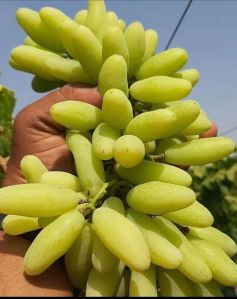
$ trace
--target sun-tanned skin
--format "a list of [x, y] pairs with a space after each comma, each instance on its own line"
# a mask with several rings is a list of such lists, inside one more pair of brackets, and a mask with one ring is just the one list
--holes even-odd
[[[51, 118], [49, 112], [51, 106], [58, 102], [68, 100], [77, 100], [86, 102], [101, 108], [102, 99], [96, 88], [84, 85], [65, 85], [65, 86], [49, 94], [20, 111], [14, 120], [13, 135], [13, 140], [11, 156], [8, 162], [5, 177], [3, 183], [4, 186], [25, 183], [19, 168], [21, 159], [26, 155], [31, 154], [36, 155], [46, 166], [50, 170], [57, 170], [66, 171], [71, 173], [75, 172], [72, 156], [67, 147], [64, 140], [65, 134], [64, 128], [54, 122]], [[0, 230], [0, 296], [73, 296], [72, 288], [67, 278], [62, 262], [57, 262], [41, 275], [35, 276], [28, 276], [24, 274], [23, 265], [23, 259], [30, 242], [20, 237], [7, 236], [4, 232]]]

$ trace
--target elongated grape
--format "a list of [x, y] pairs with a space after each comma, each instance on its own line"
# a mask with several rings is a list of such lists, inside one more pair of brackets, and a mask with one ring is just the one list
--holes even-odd
[[109, 90], [113, 88], [115, 88], [121, 90], [127, 95], [128, 93], [127, 71], [127, 66], [126, 62], [122, 56], [120, 55], [115, 54], [106, 59], [100, 71], [98, 82], [99, 90], [102, 95], [103, 95]]
[[130, 95], [135, 99], [143, 102], [154, 103], [158, 103], [175, 101], [183, 98], [187, 96], [191, 92], [192, 86], [190, 82], [186, 80], [182, 79], [173, 78], [165, 76], [156, 76], [148, 78], [135, 82], [130, 87]]
[[51, 50], [38, 44], [32, 40], [28, 35], [24, 40], [23, 43], [25, 45], [35, 47], [43, 50], [50, 51], [57, 54], [61, 56], [62, 54], [63, 53], [59, 53]]
[[194, 122], [190, 124], [183, 130], [182, 134], [186, 136], [186, 135], [188, 136], [193, 135], [200, 134], [211, 128], [212, 123], [211, 122], [208, 118], [206, 114], [203, 110], [201, 110], [199, 115]]
[[50, 109], [50, 113], [53, 120], [60, 124], [69, 129], [80, 130], [88, 130], [96, 128], [97, 125], [102, 122], [102, 114], [101, 110], [94, 106], [85, 102], [79, 101], [74, 101], [68, 100], [70, 101], [65, 101], [54, 104]]
[[83, 227], [85, 223], [84, 218], [80, 212], [76, 210], [72, 210], [62, 215], [42, 230], [37, 236], [27, 251], [24, 260], [24, 268], [25, 272], [29, 275], [37, 275], [43, 272], [60, 257], [65, 254], [75, 241]]
[[117, 54], [122, 56], [128, 65], [129, 61], [129, 54], [127, 45], [124, 38], [124, 35], [119, 27], [114, 27], [110, 26], [106, 28], [106, 29], [103, 36], [102, 47], [102, 51], [103, 61], [104, 61], [111, 56]]
[[115, 169], [119, 176], [136, 185], [146, 183], [152, 181], [157, 181], [179, 185], [182, 185], [188, 187], [191, 185], [192, 179], [190, 175], [185, 171], [177, 167], [170, 165], [162, 163], [144, 160], [140, 164], [135, 167], [131, 168], [125, 168], [120, 165], [116, 165]]
[[117, 212], [105, 207], [101, 207], [96, 210], [93, 214], [93, 222], [94, 228], [97, 234], [109, 250], [122, 261], [132, 269], [138, 271], [143, 271], [149, 268], [150, 264], [150, 260], [149, 249], [148, 249], [142, 234], [135, 224]]
[[235, 147], [235, 143], [230, 138], [226, 137], [209, 137], [211, 138], [206, 138], [188, 141], [181, 144], [178, 144], [168, 148], [165, 152], [165, 158], [166, 162], [173, 164], [180, 165], [201, 165], [206, 164], [223, 159], [223, 158], [228, 156], [234, 151]]
[[208, 227], [212, 225], [214, 221], [214, 219], [212, 215], [207, 208], [197, 201], [196, 201], [191, 205], [189, 206], [184, 209], [168, 213], [169, 214], [162, 215], [166, 218], [182, 226], [186, 226], [201, 227], [203, 228]]
[[29, 217], [14, 215], [8, 215], [3, 219], [2, 226], [4, 232], [10, 235], [19, 235], [28, 232], [36, 230], [40, 228], [38, 221], [38, 218], [34, 217]]
[[171, 270], [159, 268], [158, 271], [158, 276], [160, 288], [160, 293], [162, 297], [192, 297], [192, 291], [190, 283], [186, 277], [180, 272], [177, 270]]
[[67, 273], [69, 277], [70, 281], [75, 288], [81, 288], [85, 289], [89, 273], [92, 266], [91, 258], [92, 254], [93, 234], [91, 224], [86, 223], [78, 237], [74, 243], [65, 255], [65, 265]]
[[152, 263], [159, 266], [170, 269], [175, 269], [181, 264], [182, 260], [182, 255], [178, 249], [171, 243], [167, 240], [164, 234], [160, 231], [158, 226], [152, 220], [149, 216], [137, 212], [131, 209], [127, 209], [127, 218], [134, 222], [139, 228], [142, 232], [144, 236], [147, 245], [149, 249]]
[[76, 192], [78, 192], [82, 190], [82, 185], [81, 187], [80, 181], [78, 177], [66, 172], [60, 171], [48, 171], [41, 176], [40, 183], [44, 184], [48, 184], [56, 186], [61, 186], [72, 190]]
[[87, 15], [87, 10], [85, 9], [83, 10], [81, 10], [76, 13], [74, 17], [74, 21], [80, 25], [84, 25], [85, 27], [86, 23]]
[[129, 289], [129, 296], [132, 297], [156, 297], [158, 296], [157, 292], [156, 279], [156, 268], [152, 263], [150, 267], [150, 268], [142, 272], [138, 272], [134, 271], [131, 272], [131, 277]]
[[15, 48], [11, 51], [11, 59], [16, 63], [20, 70], [34, 74], [44, 79], [52, 81], [58, 81], [58, 78], [54, 75], [51, 74], [48, 69], [46, 64], [48, 59], [52, 58], [56, 58], [56, 59], [61, 56], [52, 52], [33, 47], [29, 46], [22, 45]]
[[161, 109], [142, 113], [133, 118], [128, 124], [125, 130], [125, 134], [130, 135], [134, 135], [140, 138], [143, 142], [147, 142], [162, 138], [166, 135], [171, 131], [172, 133], [173, 128], [176, 118], [175, 114], [171, 111], [166, 109]]
[[88, 139], [82, 135], [76, 133], [67, 135], [67, 144], [74, 157], [77, 173], [80, 179], [81, 184], [84, 190], [89, 197], [90, 198], [94, 198], [102, 192], [103, 193], [106, 186], [105, 181], [105, 175], [103, 166], [102, 162], [96, 156], [92, 149], [92, 145]]
[[90, 31], [90, 29], [82, 25], [79, 25], [72, 35], [72, 42], [74, 46], [74, 50], [73, 50], [76, 55], [76, 57], [79, 61], [83, 68], [89, 76], [93, 81], [95, 83], [97, 83], [100, 71], [102, 64], [102, 47], [100, 43], [97, 39], [95, 35]]
[[191, 83], [193, 87], [197, 84], [200, 78], [200, 74], [198, 70], [196, 69], [186, 69], [186, 70], [176, 73], [173, 75], [171, 76], [177, 78], [181, 78], [187, 80]]
[[152, 181], [137, 186], [131, 189], [127, 195], [127, 202], [129, 206], [136, 210], [140, 212], [149, 214], [154, 215], [161, 215], [173, 211], [179, 210], [189, 206], [195, 201], [195, 193], [190, 189], [184, 186], [161, 182], [156, 181]]
[[176, 120], [174, 124], [173, 129], [165, 136], [166, 138], [177, 134], [181, 132], [189, 125], [195, 121], [199, 115], [200, 111], [200, 107], [197, 102], [192, 100], [188, 100], [188, 101], [178, 103], [169, 107], [164, 109], [168, 109], [173, 112], [174, 112], [176, 116]]
[[198, 238], [191, 236], [187, 237], [191, 243], [198, 252], [203, 258], [206, 262], [210, 269], [212, 273], [213, 279], [222, 285], [229, 286], [237, 286], [237, 266], [223, 250], [218, 246], [216, 244], [206, 240], [202, 240]]
[[123, 135], [116, 140], [114, 144], [113, 151], [113, 155], [116, 162], [123, 166], [123, 167], [128, 168], [134, 167], [140, 163], [141, 163], [145, 155], [145, 148], [143, 143], [138, 137], [131, 135]]
[[171, 137], [160, 140], [156, 148], [155, 154], [162, 154], [169, 148], [177, 144], [182, 144], [180, 143], [187, 141], [185, 140], [187, 139], [182, 136], [179, 136], [171, 138]]
[[49, 81], [39, 77], [35, 75], [32, 80], [31, 83], [32, 90], [36, 91], [34, 92], [43, 93], [48, 92], [59, 87], [60, 87], [66, 83], [59, 81]]
[[192, 290], [193, 296], [198, 297], [224, 297], [217, 283], [213, 280], [211, 280], [211, 281], [205, 284], [198, 284], [194, 283], [191, 281], [189, 282]]
[[5, 187], [0, 190], [0, 213], [32, 217], [46, 217], [57, 216], [77, 206], [78, 200], [78, 196], [74, 191], [61, 187], [52, 186], [38, 183], [30, 183], [28, 184], [22, 184]]
[[16, 13], [16, 17], [17, 21], [19, 24], [23, 29], [32, 39], [34, 41], [38, 44], [56, 52], [63, 52], [64, 50], [63, 46], [58, 38], [54, 35], [53, 35], [51, 31], [41, 19], [38, 12], [35, 11], [31, 9], [25, 8], [19, 8]]
[[118, 266], [110, 272], [105, 274], [100, 273], [93, 268], [90, 271], [86, 287], [86, 297], [112, 297], [118, 286], [120, 282], [125, 265], [121, 262], [120, 262]]
[[55, 217], [48, 217], [38, 218], [38, 221], [40, 228], [44, 228], [54, 221], [55, 220], [57, 220], [55, 219], [59, 217], [57, 216], [53, 216]]
[[[97, 39], [102, 43], [104, 36], [105, 32], [106, 32], [108, 27], [118, 27], [118, 18], [116, 14], [112, 11], [109, 11], [107, 12], [102, 25], [97, 34]], [[103, 46], [102, 47], [103, 49]]]
[[155, 141], [151, 141], [149, 142], [148, 142], [144, 144], [145, 148], [145, 153], [148, 154], [154, 153], [154, 152], [156, 148], [156, 143]]
[[128, 49], [129, 53], [129, 59], [128, 78], [134, 77], [133, 76], [138, 68], [140, 67], [145, 51], [146, 44], [144, 28], [140, 22], [132, 22], [126, 29], [124, 33], [124, 37], [127, 44]]
[[179, 249], [183, 256], [183, 260], [178, 269], [178, 270], [191, 280], [196, 283], [206, 283], [212, 279], [212, 275], [210, 270], [207, 264], [203, 258], [198, 253], [192, 245], [179, 229], [170, 221], [160, 216], [152, 219], [157, 225], [161, 231], [171, 243]]
[[142, 64], [139, 70], [136, 75], [136, 79], [139, 80], [155, 76], [166, 76], [171, 75], [177, 71], [185, 65], [188, 59], [188, 54], [184, 49], [180, 48], [172, 48], [155, 55], [150, 58], [145, 62]]
[[102, 110], [103, 119], [113, 127], [116, 129], [124, 129], [133, 117], [133, 111], [131, 103], [125, 94], [121, 90], [117, 89], [109, 89], [104, 95], [103, 99]]
[[231, 257], [235, 255], [237, 252], [237, 247], [235, 241], [228, 236], [228, 235], [213, 227], [203, 228], [190, 227], [189, 229], [189, 233], [194, 236], [199, 238], [202, 239], [210, 241], [214, 243], [218, 246], [227, 254]]
[[114, 128], [108, 124], [104, 122], [97, 126], [97, 127], [94, 131], [92, 137], [92, 147], [97, 157], [102, 160], [109, 160], [113, 158], [113, 149], [115, 142], [120, 136], [121, 135], [120, 130], [118, 130]]
[[97, 1], [92, 0], [88, 0], [88, 6], [87, 13], [86, 26], [95, 34], [97, 34], [100, 28], [103, 23], [104, 19], [106, 16], [106, 7], [104, 1], [105, 0], [95, 0]]
[[146, 45], [145, 51], [142, 62], [144, 63], [146, 61], [152, 56], [153, 56], [156, 50], [158, 43], [159, 40], [158, 35], [156, 31], [152, 29], [149, 29], [145, 31], [145, 35]]
[[40, 183], [40, 179], [42, 175], [43, 174], [47, 172], [48, 170], [44, 164], [43, 164], [39, 158], [34, 155], [27, 155], [23, 157], [20, 163], [20, 168], [23, 175], [29, 184], [30, 183]]
[[110, 208], [114, 210], [122, 215], [125, 215], [125, 210], [124, 206], [122, 202], [118, 197], [112, 196], [108, 198], [104, 201], [104, 202], [102, 206], [105, 207]]
[[42, 7], [39, 12], [40, 17], [41, 19], [47, 26], [50, 30], [51, 31], [51, 35], [53, 35], [57, 37], [57, 39], [60, 39], [59, 33], [60, 29], [60, 25], [65, 21], [68, 20], [72, 20], [68, 16], [58, 9], [57, 9], [53, 7]]
[[115, 293], [114, 294], [115, 297], [128, 297], [129, 295], [129, 289], [131, 273], [129, 269], [127, 268], [125, 268], [125, 269], [122, 276], [120, 283]]
[[92, 263], [94, 267], [98, 272], [103, 273], [107, 273], [113, 271], [115, 268], [119, 263], [119, 259], [108, 249], [107, 248], [97, 235], [98, 234], [94, 234], [93, 248], [92, 253]]
[[123, 19], [119, 19], [118, 22], [118, 27], [124, 32], [126, 28], [126, 23]]

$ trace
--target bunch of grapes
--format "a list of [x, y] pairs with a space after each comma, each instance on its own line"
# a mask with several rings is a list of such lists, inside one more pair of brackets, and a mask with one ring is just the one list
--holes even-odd
[[41, 229], [24, 257], [24, 270], [29, 275], [39, 275], [63, 255], [68, 275], [73, 286], [85, 292], [87, 296], [222, 296], [219, 285], [237, 286], [237, 267], [231, 258], [237, 253], [237, 247], [233, 240], [212, 226], [214, 220], [210, 212], [196, 200], [195, 194], [190, 188], [192, 178], [182, 167], [190, 165], [201, 165], [223, 159], [235, 150], [235, 143], [227, 137], [198, 138], [200, 134], [210, 128], [211, 122], [195, 100], [183, 100], [190, 92], [199, 79], [199, 71], [192, 69], [177, 72], [187, 63], [188, 55], [184, 49], [175, 48], [155, 54], [159, 35], [151, 29], [145, 31], [141, 23], [135, 22], [128, 26], [113, 12], [107, 11], [103, 0], [88, 0], [88, 9], [78, 12], [73, 20], [55, 8], [43, 7], [39, 13], [26, 8], [17, 10], [17, 20], [28, 35], [25, 44], [12, 50], [9, 62], [14, 68], [35, 74], [32, 85], [35, 90], [46, 91], [69, 82], [82, 82], [97, 86], [103, 98], [102, 110], [84, 102], [70, 100], [54, 104], [50, 110], [52, 119], [66, 128], [66, 143], [74, 158], [77, 176], [65, 172], [48, 170], [36, 156], [29, 155], [22, 158], [20, 168], [28, 183], [2, 188], [0, 192], [0, 212], [7, 215], [2, 223], [6, 233], [16, 235]]

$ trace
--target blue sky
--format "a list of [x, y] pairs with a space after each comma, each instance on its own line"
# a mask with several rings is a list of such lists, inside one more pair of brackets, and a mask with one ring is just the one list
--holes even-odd
[[[185, 18], [170, 47], [183, 47], [189, 52], [189, 61], [185, 68], [195, 67], [201, 72], [201, 79], [199, 83], [193, 90], [189, 98], [197, 100], [213, 121], [217, 122], [220, 134], [237, 125], [237, 9], [237, 1], [219, 0], [194, 0]], [[43, 94], [37, 94], [31, 90], [31, 75], [16, 71], [10, 68], [8, 61], [10, 50], [14, 47], [21, 44], [26, 35], [18, 25], [15, 18], [15, 13], [18, 7], [26, 7], [38, 10], [44, 6], [53, 6], [73, 17], [78, 10], [86, 8], [86, 0], [63, 0], [59, 1], [37, 0], [26, 1], [22, 0], [0, 0], [0, 69], [2, 73], [0, 77], [0, 83], [16, 91], [17, 102], [15, 113], [30, 103], [40, 98]], [[188, 2], [187, 0], [106, 0], [107, 8], [114, 11], [128, 23], [135, 21], [143, 22], [145, 29], [152, 28], [158, 31], [159, 39], [158, 53], [163, 50]], [[227, 135], [231, 137], [237, 142], [237, 129]]]

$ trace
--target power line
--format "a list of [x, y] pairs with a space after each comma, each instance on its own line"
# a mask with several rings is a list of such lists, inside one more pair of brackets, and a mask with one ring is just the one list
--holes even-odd
[[184, 11], [181, 17], [174, 30], [165, 48], [166, 51], [169, 47], [171, 43], [179, 28], [189, 8], [193, 0], [189, 0], [189, 2]]
[[221, 136], [231, 132], [237, 130], [237, 126], [235, 126], [219, 134]]

